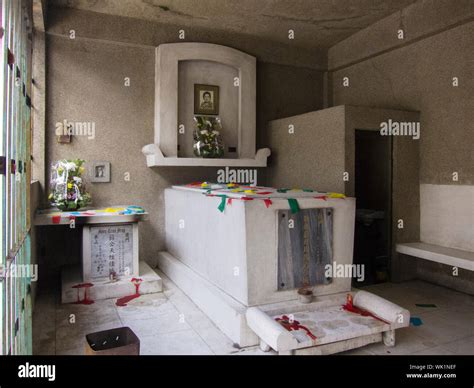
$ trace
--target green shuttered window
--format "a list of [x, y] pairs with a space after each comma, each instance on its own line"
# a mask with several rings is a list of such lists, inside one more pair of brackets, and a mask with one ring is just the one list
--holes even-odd
[[31, 311], [30, 278], [28, 277], [30, 260], [30, 231], [29, 208], [31, 129], [31, 97], [32, 9], [31, 0], [1, 0], [1, 45], [0, 98], [2, 135], [0, 139], [0, 251], [0, 355], [31, 354]]

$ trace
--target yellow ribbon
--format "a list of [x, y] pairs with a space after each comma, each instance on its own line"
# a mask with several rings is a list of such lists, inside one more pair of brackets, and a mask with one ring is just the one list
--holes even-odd
[[343, 194], [339, 193], [328, 193], [328, 197], [331, 198], [345, 198], [347, 197]]
[[109, 213], [114, 213], [118, 212], [123, 211], [126, 209], [124, 208], [106, 208], [104, 211], [104, 212]]

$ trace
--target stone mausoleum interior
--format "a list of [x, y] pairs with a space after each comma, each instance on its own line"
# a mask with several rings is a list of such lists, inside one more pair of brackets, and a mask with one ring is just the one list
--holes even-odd
[[273, 0], [159, 0], [2, 0], [0, 101], [2, 105], [0, 152], [1, 245], [0, 270], [0, 355], [351, 355], [474, 355], [474, 261], [473, 64], [474, 4], [469, 0]]

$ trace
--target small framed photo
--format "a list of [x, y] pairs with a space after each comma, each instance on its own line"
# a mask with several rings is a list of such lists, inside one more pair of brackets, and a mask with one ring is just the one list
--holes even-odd
[[71, 135], [58, 135], [57, 138], [57, 142], [60, 144], [66, 144], [71, 143]]
[[92, 162], [92, 164], [90, 170], [90, 180], [91, 182], [100, 183], [107, 183], [111, 181], [110, 176], [111, 178], [110, 169], [110, 162], [100, 161], [96, 162]]
[[194, 84], [194, 115], [219, 115], [219, 86], [212, 85]]

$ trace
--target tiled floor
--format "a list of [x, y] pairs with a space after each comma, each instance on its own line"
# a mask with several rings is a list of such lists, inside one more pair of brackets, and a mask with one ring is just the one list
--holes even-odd
[[[193, 355], [236, 354], [241, 355], [252, 354], [269, 355], [275, 352], [262, 353], [257, 347], [240, 349], [233, 344], [186, 295], [175, 286], [167, 277], [160, 273], [163, 279], [165, 292], [161, 293], [141, 296], [124, 307], [117, 307], [114, 300], [97, 301], [91, 305], [64, 305], [59, 303], [59, 296], [54, 294], [43, 294], [38, 297], [33, 319], [34, 354], [42, 354], [75, 355], [84, 353], [85, 334], [121, 326], [128, 326], [140, 337], [141, 349], [140, 353], [144, 355], [169, 355], [188, 354]], [[348, 355], [365, 354], [434, 354], [442, 355], [463, 354], [474, 354], [474, 297], [420, 281], [399, 284], [388, 283], [364, 288], [410, 310], [412, 316], [420, 317], [424, 324], [397, 330], [397, 345], [389, 349], [382, 344], [375, 344], [343, 353]], [[434, 303], [437, 307], [416, 307], [415, 303]]]

